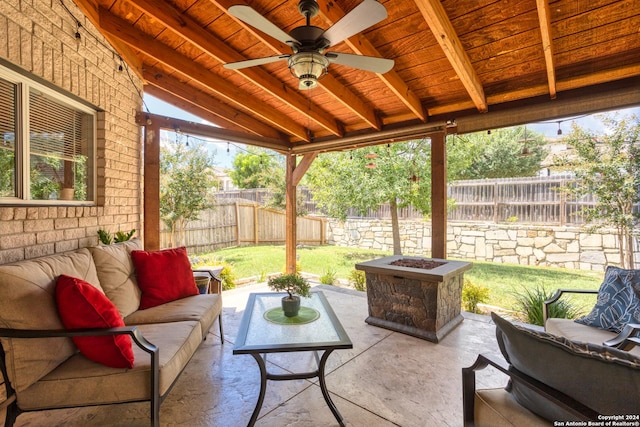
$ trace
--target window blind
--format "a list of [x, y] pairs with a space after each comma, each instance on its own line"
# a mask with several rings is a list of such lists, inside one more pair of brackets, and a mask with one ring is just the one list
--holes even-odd
[[82, 142], [87, 140], [87, 129], [85, 117], [87, 114], [62, 104], [48, 95], [31, 88], [30, 93], [30, 141], [32, 154], [47, 156], [72, 161], [79, 155], [86, 155], [83, 150], [87, 145]]

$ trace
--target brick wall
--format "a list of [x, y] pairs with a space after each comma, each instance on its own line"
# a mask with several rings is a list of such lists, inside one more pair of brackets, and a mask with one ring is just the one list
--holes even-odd
[[[588, 233], [578, 227], [570, 227], [482, 223], [467, 223], [449, 222], [447, 229], [447, 256], [453, 258], [537, 266], [560, 267], [574, 269], [603, 271], [607, 265], [620, 265], [620, 260], [617, 237], [609, 232]], [[393, 244], [391, 222], [383, 220], [350, 219], [345, 222], [330, 220], [328, 224], [327, 243], [340, 246], [355, 247], [393, 252]], [[431, 225], [429, 221], [413, 220], [401, 220], [400, 229], [402, 253], [408, 255], [431, 256]], [[640, 241], [635, 239], [635, 252], [636, 268], [640, 267]]]
[[0, 207], [0, 264], [65, 251], [97, 244], [97, 231], [100, 227], [110, 231], [137, 229], [139, 237], [142, 225], [142, 166], [140, 128], [135, 124], [134, 115], [141, 107], [142, 83], [133, 72], [119, 71], [120, 59], [71, 0], [63, 2], [82, 24], [80, 41], [75, 38], [76, 22], [62, 6], [60, 0], [1, 0], [0, 5], [0, 57], [45, 80], [89, 102], [105, 112], [98, 113], [97, 136], [98, 143], [97, 160], [97, 206], [51, 207]]

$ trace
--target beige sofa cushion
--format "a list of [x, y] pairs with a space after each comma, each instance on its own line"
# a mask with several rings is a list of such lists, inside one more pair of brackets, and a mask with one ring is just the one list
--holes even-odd
[[170, 322], [192, 320], [200, 321], [202, 336], [205, 338], [209, 330], [222, 310], [222, 302], [220, 294], [204, 294], [184, 298], [166, 303], [159, 306], [137, 311], [128, 316], [124, 320], [126, 325], [133, 325], [154, 323], [161, 322]]
[[131, 239], [131, 240], [111, 245], [98, 246], [89, 248], [93, 256], [101, 285], [106, 295], [114, 304], [123, 318], [139, 309], [141, 292], [137, 284], [135, 270], [129, 253], [133, 250], [142, 250], [142, 245], [140, 239]]
[[475, 427], [548, 427], [550, 422], [538, 416], [517, 403], [511, 394], [501, 388], [499, 389], [488, 389], [478, 390], [475, 395], [474, 406], [474, 415]]
[[[605, 330], [581, 324], [569, 319], [549, 318], [546, 323], [545, 328], [546, 332], [567, 338], [573, 341], [592, 343], [602, 345], [604, 341], [617, 337], [617, 333]], [[637, 346], [628, 352], [640, 357], [640, 347]]]
[[[64, 329], [57, 311], [55, 300], [55, 287], [58, 276], [64, 274], [84, 280], [101, 290], [92, 256], [87, 249], [80, 249], [76, 251], [9, 264], [0, 265], [0, 326], [15, 329]], [[70, 338], [49, 338], [47, 339], [2, 339], [2, 344], [5, 351], [9, 379], [13, 387], [20, 392], [50, 372], [77, 351]]]
[[[27, 389], [17, 394], [18, 403], [21, 409], [34, 410], [59, 407], [66, 407], [142, 400], [150, 398], [150, 356], [133, 343], [135, 358], [134, 367], [130, 369], [109, 368], [89, 360], [79, 353], [66, 361], [55, 370]], [[165, 324], [143, 325], [139, 326], [139, 330], [148, 341], [159, 347], [160, 380], [159, 385], [160, 394], [164, 395], [191, 358], [202, 341], [199, 324], [194, 321], [184, 321]]]

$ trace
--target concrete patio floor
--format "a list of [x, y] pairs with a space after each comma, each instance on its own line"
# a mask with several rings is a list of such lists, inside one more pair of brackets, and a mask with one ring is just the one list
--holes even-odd
[[[487, 316], [465, 315], [465, 320], [438, 344], [365, 324], [368, 311], [365, 293], [317, 284], [314, 288], [324, 293], [353, 342], [353, 350], [335, 350], [328, 359], [326, 381], [333, 400], [349, 426], [416, 426], [462, 426], [461, 368], [471, 365], [479, 353], [499, 353], [495, 337], [495, 328]], [[250, 355], [232, 355], [234, 341], [249, 293], [269, 291], [263, 283], [223, 292], [223, 320], [225, 344], [220, 343], [216, 324], [161, 406], [161, 422], [163, 426], [216, 426], [227, 427], [246, 426], [258, 397], [260, 378], [258, 366]], [[265, 399], [256, 426], [338, 426], [323, 398], [319, 386], [315, 380], [269, 381]], [[16, 426], [147, 426], [149, 422], [148, 403], [129, 404], [25, 413], [18, 418]], [[315, 361], [311, 353], [289, 353], [269, 356], [268, 368], [273, 373], [298, 372], [315, 369]], [[478, 373], [478, 387], [503, 386], [507, 379], [493, 370], [487, 369]]]

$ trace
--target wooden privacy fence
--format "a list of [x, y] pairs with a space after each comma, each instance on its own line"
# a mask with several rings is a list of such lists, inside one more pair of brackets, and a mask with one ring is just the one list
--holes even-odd
[[448, 197], [454, 201], [454, 207], [448, 211], [448, 219], [454, 221], [478, 221], [499, 223], [504, 222], [556, 225], [576, 225], [586, 223], [582, 211], [584, 207], [594, 206], [594, 197], [590, 195], [577, 199], [571, 198], [559, 190], [563, 187], [575, 184], [571, 176], [558, 175], [560, 176], [467, 180], [453, 182], [448, 185]]
[[[558, 190], [563, 187], [576, 184], [571, 175], [555, 175], [553, 176], [452, 181], [448, 185], [448, 198], [454, 202], [448, 213], [448, 220], [452, 221], [558, 225], [582, 225], [586, 223], [582, 208], [595, 206], [595, 197], [590, 195], [575, 200]], [[229, 197], [246, 198], [263, 204], [269, 197], [269, 191], [261, 188], [251, 190], [235, 190], [217, 193], [219, 200]], [[389, 203], [380, 205], [377, 209], [371, 209], [362, 215], [353, 209], [348, 211], [347, 218], [357, 218], [380, 219], [391, 218]], [[317, 207], [309, 190], [305, 188], [300, 189], [308, 212], [323, 215]], [[399, 219], [422, 218], [422, 214], [411, 205], [398, 210]]]
[[[231, 202], [223, 200], [215, 209], [202, 212], [198, 220], [189, 222], [180, 236], [175, 236], [175, 242], [171, 243], [171, 231], [165, 227], [160, 232], [160, 242], [162, 248], [178, 246], [186, 246], [190, 253], [201, 253], [226, 247], [263, 244], [285, 244], [285, 212], [260, 206], [256, 203], [250, 202]], [[326, 244], [326, 219], [314, 217], [297, 217], [297, 244], [316, 245]]]

